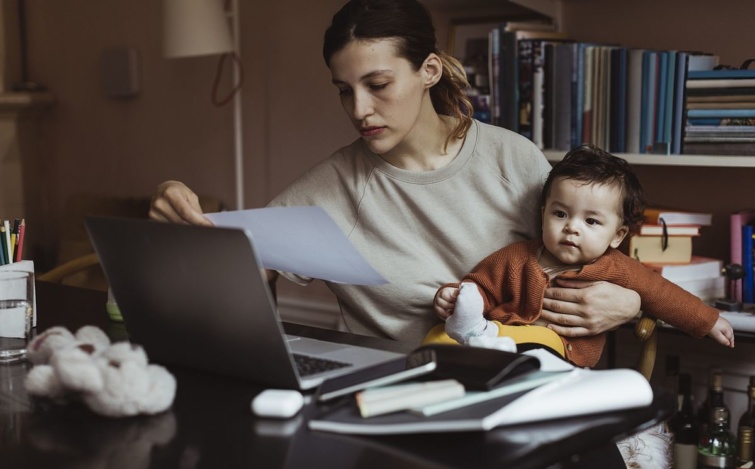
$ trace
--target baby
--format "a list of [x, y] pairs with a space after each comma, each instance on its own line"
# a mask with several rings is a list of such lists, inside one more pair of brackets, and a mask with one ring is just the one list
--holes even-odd
[[644, 197], [642, 187], [627, 162], [590, 145], [584, 145], [571, 151], [552, 168], [543, 188], [542, 239], [514, 243], [495, 252], [484, 259], [458, 284], [443, 285], [435, 295], [434, 307], [441, 318], [453, 309], [445, 324], [434, 327], [425, 338], [425, 343], [448, 341], [448, 336], [461, 344], [476, 336], [511, 336], [518, 343], [537, 343], [545, 345], [578, 366], [594, 366], [600, 358], [605, 342], [605, 334], [574, 338], [557, 336], [540, 317], [545, 289], [554, 277], [594, 281], [607, 281], [635, 291], [640, 295], [642, 310], [696, 337], [709, 336], [723, 345], [734, 347], [733, 329], [718, 311], [634, 259], [622, 254], [616, 249], [634, 226], [643, 221]]

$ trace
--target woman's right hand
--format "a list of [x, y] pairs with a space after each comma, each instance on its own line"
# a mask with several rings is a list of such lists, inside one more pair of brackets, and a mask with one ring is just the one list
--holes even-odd
[[199, 204], [198, 196], [184, 184], [178, 181], [165, 181], [159, 185], [151, 203], [149, 217], [154, 220], [178, 223], [197, 225], [212, 226], [212, 223], [203, 215], [202, 210]]

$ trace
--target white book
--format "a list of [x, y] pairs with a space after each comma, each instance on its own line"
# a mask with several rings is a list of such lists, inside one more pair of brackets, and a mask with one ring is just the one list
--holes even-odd
[[414, 407], [427, 405], [447, 401], [451, 401], [463, 396], [465, 392], [464, 386], [456, 380], [452, 379], [415, 383], [407, 383], [368, 389], [356, 394], [356, 400], [360, 413], [363, 418], [371, 417], [408, 409]]
[[709, 301], [726, 297], [726, 277], [722, 275], [706, 278], [683, 280], [677, 280], [673, 282], [690, 293], [691, 293], [698, 297], [704, 301]]
[[686, 281], [698, 279], [705, 279], [722, 276], [723, 262], [722, 260], [693, 255], [690, 263], [682, 264], [644, 264], [648, 267], [660, 273], [663, 277], [676, 283]]

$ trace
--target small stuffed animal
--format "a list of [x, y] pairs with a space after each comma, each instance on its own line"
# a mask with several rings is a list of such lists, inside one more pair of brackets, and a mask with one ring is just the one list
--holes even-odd
[[90, 409], [99, 414], [114, 417], [159, 413], [171, 407], [175, 395], [176, 379], [163, 367], [148, 363], [147, 356], [142, 347], [128, 342], [111, 343], [106, 334], [100, 329], [93, 326], [84, 326], [74, 334], [62, 327], [52, 327], [33, 339], [29, 346], [29, 360], [36, 365], [29, 371], [25, 383], [26, 390], [32, 395], [49, 398], [61, 403], [74, 399], [84, 402]]

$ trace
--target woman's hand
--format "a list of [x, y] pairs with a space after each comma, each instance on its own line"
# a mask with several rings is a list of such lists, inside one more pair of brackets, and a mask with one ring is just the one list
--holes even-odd
[[558, 334], [565, 337], [576, 337], [596, 335], [613, 329], [629, 321], [637, 315], [640, 309], [640, 298], [636, 292], [604, 281], [588, 281], [556, 279], [557, 287], [550, 287], [546, 289], [541, 318], [550, 323], [548, 327]]
[[441, 320], [445, 321], [453, 312], [457, 297], [459, 293], [459, 288], [447, 286], [440, 289], [436, 294], [434, 301], [434, 309], [437, 315]]
[[154, 220], [178, 223], [209, 226], [213, 224], [203, 215], [202, 210], [199, 204], [198, 196], [185, 185], [178, 181], [167, 181], [160, 184], [152, 201], [149, 213], [149, 217]]

